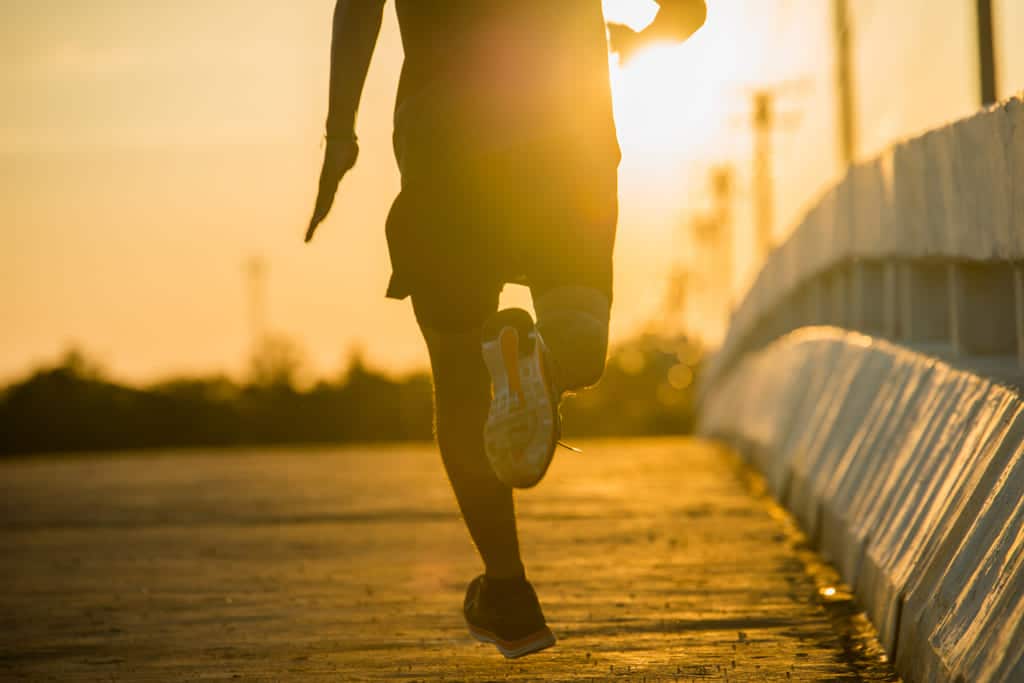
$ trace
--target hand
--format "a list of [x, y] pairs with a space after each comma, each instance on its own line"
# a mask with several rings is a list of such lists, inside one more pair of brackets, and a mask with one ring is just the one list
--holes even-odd
[[342, 138], [328, 138], [323, 165], [320, 176], [319, 185], [314, 211], [305, 236], [305, 242], [310, 242], [319, 224], [325, 219], [333, 205], [338, 186], [344, 174], [354, 166], [358, 153], [358, 147], [354, 137], [350, 139]]
[[683, 43], [705, 23], [707, 10], [704, 0], [659, 0], [660, 9], [655, 18], [648, 27], [637, 33], [627, 26], [619, 24], [608, 24], [611, 50], [620, 55], [621, 62], [626, 63], [645, 47], [658, 42]]
[[646, 41], [642, 38], [642, 34], [635, 31], [626, 25], [614, 23], [609, 23], [608, 25], [610, 44], [611, 50], [620, 56], [620, 61], [624, 64], [629, 61], [646, 45]]

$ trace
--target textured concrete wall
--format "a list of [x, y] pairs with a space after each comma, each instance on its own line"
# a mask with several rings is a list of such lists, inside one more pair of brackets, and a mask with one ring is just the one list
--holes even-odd
[[1024, 99], [1016, 97], [966, 119], [895, 145], [877, 158], [851, 167], [841, 182], [825, 194], [786, 241], [771, 254], [733, 318], [723, 346], [708, 368], [712, 381], [750, 350], [785, 332], [805, 325], [828, 324], [875, 333], [903, 341], [948, 342], [958, 355], [1018, 355], [1024, 369]]
[[832, 328], [808, 328], [781, 338], [759, 352], [749, 354], [705, 390], [701, 432], [737, 442], [827, 557], [834, 561], [863, 604], [902, 675], [909, 680], [1023, 681], [1024, 671], [1024, 406], [1014, 390], [881, 340]]

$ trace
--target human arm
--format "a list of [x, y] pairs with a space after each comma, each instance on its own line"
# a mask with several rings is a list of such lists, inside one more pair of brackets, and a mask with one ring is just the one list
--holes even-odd
[[627, 61], [643, 48], [658, 42], [682, 43], [695, 33], [705, 23], [707, 11], [705, 0], [657, 0], [660, 7], [659, 12], [649, 26], [637, 33], [623, 24], [609, 24], [611, 47], [614, 52], [618, 53], [623, 61]]
[[355, 134], [355, 120], [368, 69], [382, 21], [384, 0], [338, 0], [334, 12], [331, 50], [329, 106], [326, 127], [326, 147], [314, 211], [305, 238], [306, 243], [311, 240], [316, 229], [330, 211], [341, 178], [355, 163], [359, 151]]

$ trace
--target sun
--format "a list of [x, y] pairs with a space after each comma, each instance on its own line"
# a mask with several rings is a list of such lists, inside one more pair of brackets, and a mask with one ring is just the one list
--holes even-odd
[[[617, 54], [610, 54], [610, 73], [619, 138], [626, 165], [645, 168], [652, 174], [664, 173], [689, 159], [707, 158], [722, 141], [727, 114], [724, 110], [725, 91], [732, 86], [741, 56], [734, 41], [717, 29], [714, 13], [709, 11], [708, 23], [684, 44], [654, 44], [622, 65]], [[650, 23], [658, 9], [656, 4], [632, 0], [605, 0], [606, 19], [641, 28]]]
[[635, 30], [640, 30], [650, 24], [660, 9], [658, 5], [654, 0], [604, 0], [603, 7], [606, 20], [610, 22], [624, 24]]
[[617, 129], [625, 160], [639, 161], [654, 172], [699, 154], [720, 123], [715, 106], [715, 84], [696, 73], [686, 45], [678, 46], [653, 46], [638, 55], [625, 66], [619, 66], [616, 56], [612, 56], [611, 75]]

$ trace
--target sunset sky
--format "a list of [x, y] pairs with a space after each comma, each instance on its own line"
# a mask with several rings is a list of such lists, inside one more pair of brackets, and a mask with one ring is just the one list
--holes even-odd
[[[383, 299], [389, 268], [382, 224], [399, 182], [390, 147], [392, 108], [402, 52], [393, 9], [389, 6], [358, 118], [361, 162], [343, 182], [335, 210], [310, 246], [302, 243], [320, 163], [333, 0], [284, 3], [261, 0], [185, 0], [173, 3], [132, 0], [36, 0], [4, 3], [5, 20], [0, 27], [0, 243], [0, 381], [12, 378], [76, 345], [126, 381], [147, 381], [183, 372], [242, 372], [251, 341], [244, 264], [256, 255], [267, 263], [267, 323], [302, 347], [313, 376], [337, 374], [351, 349], [361, 347], [372, 364], [399, 371], [424, 365], [427, 360], [407, 303]], [[821, 190], [837, 178], [831, 3], [824, 0], [709, 0], [709, 22], [687, 46], [655, 49], [612, 75], [623, 160], [613, 336], [619, 340], [646, 324], [659, 310], [668, 269], [689, 259], [689, 242], [680, 229], [690, 212], [704, 208], [707, 170], [717, 163], [734, 163], [738, 173], [736, 290], [739, 294], [756, 266], [749, 255], [751, 135], [747, 123], [750, 92], [761, 84], [787, 83], [778, 104], [788, 124], [776, 134], [777, 237], [782, 238]], [[977, 103], [973, 0], [852, 0], [860, 150], [866, 158], [894, 140], [970, 113]], [[1010, 38], [1024, 34], [1024, 2], [996, 0], [1000, 96], [1024, 89], [1024, 49]], [[640, 22], [654, 11], [646, 0], [605, 0], [607, 16]], [[523, 292], [511, 292], [509, 301], [523, 302]]]

